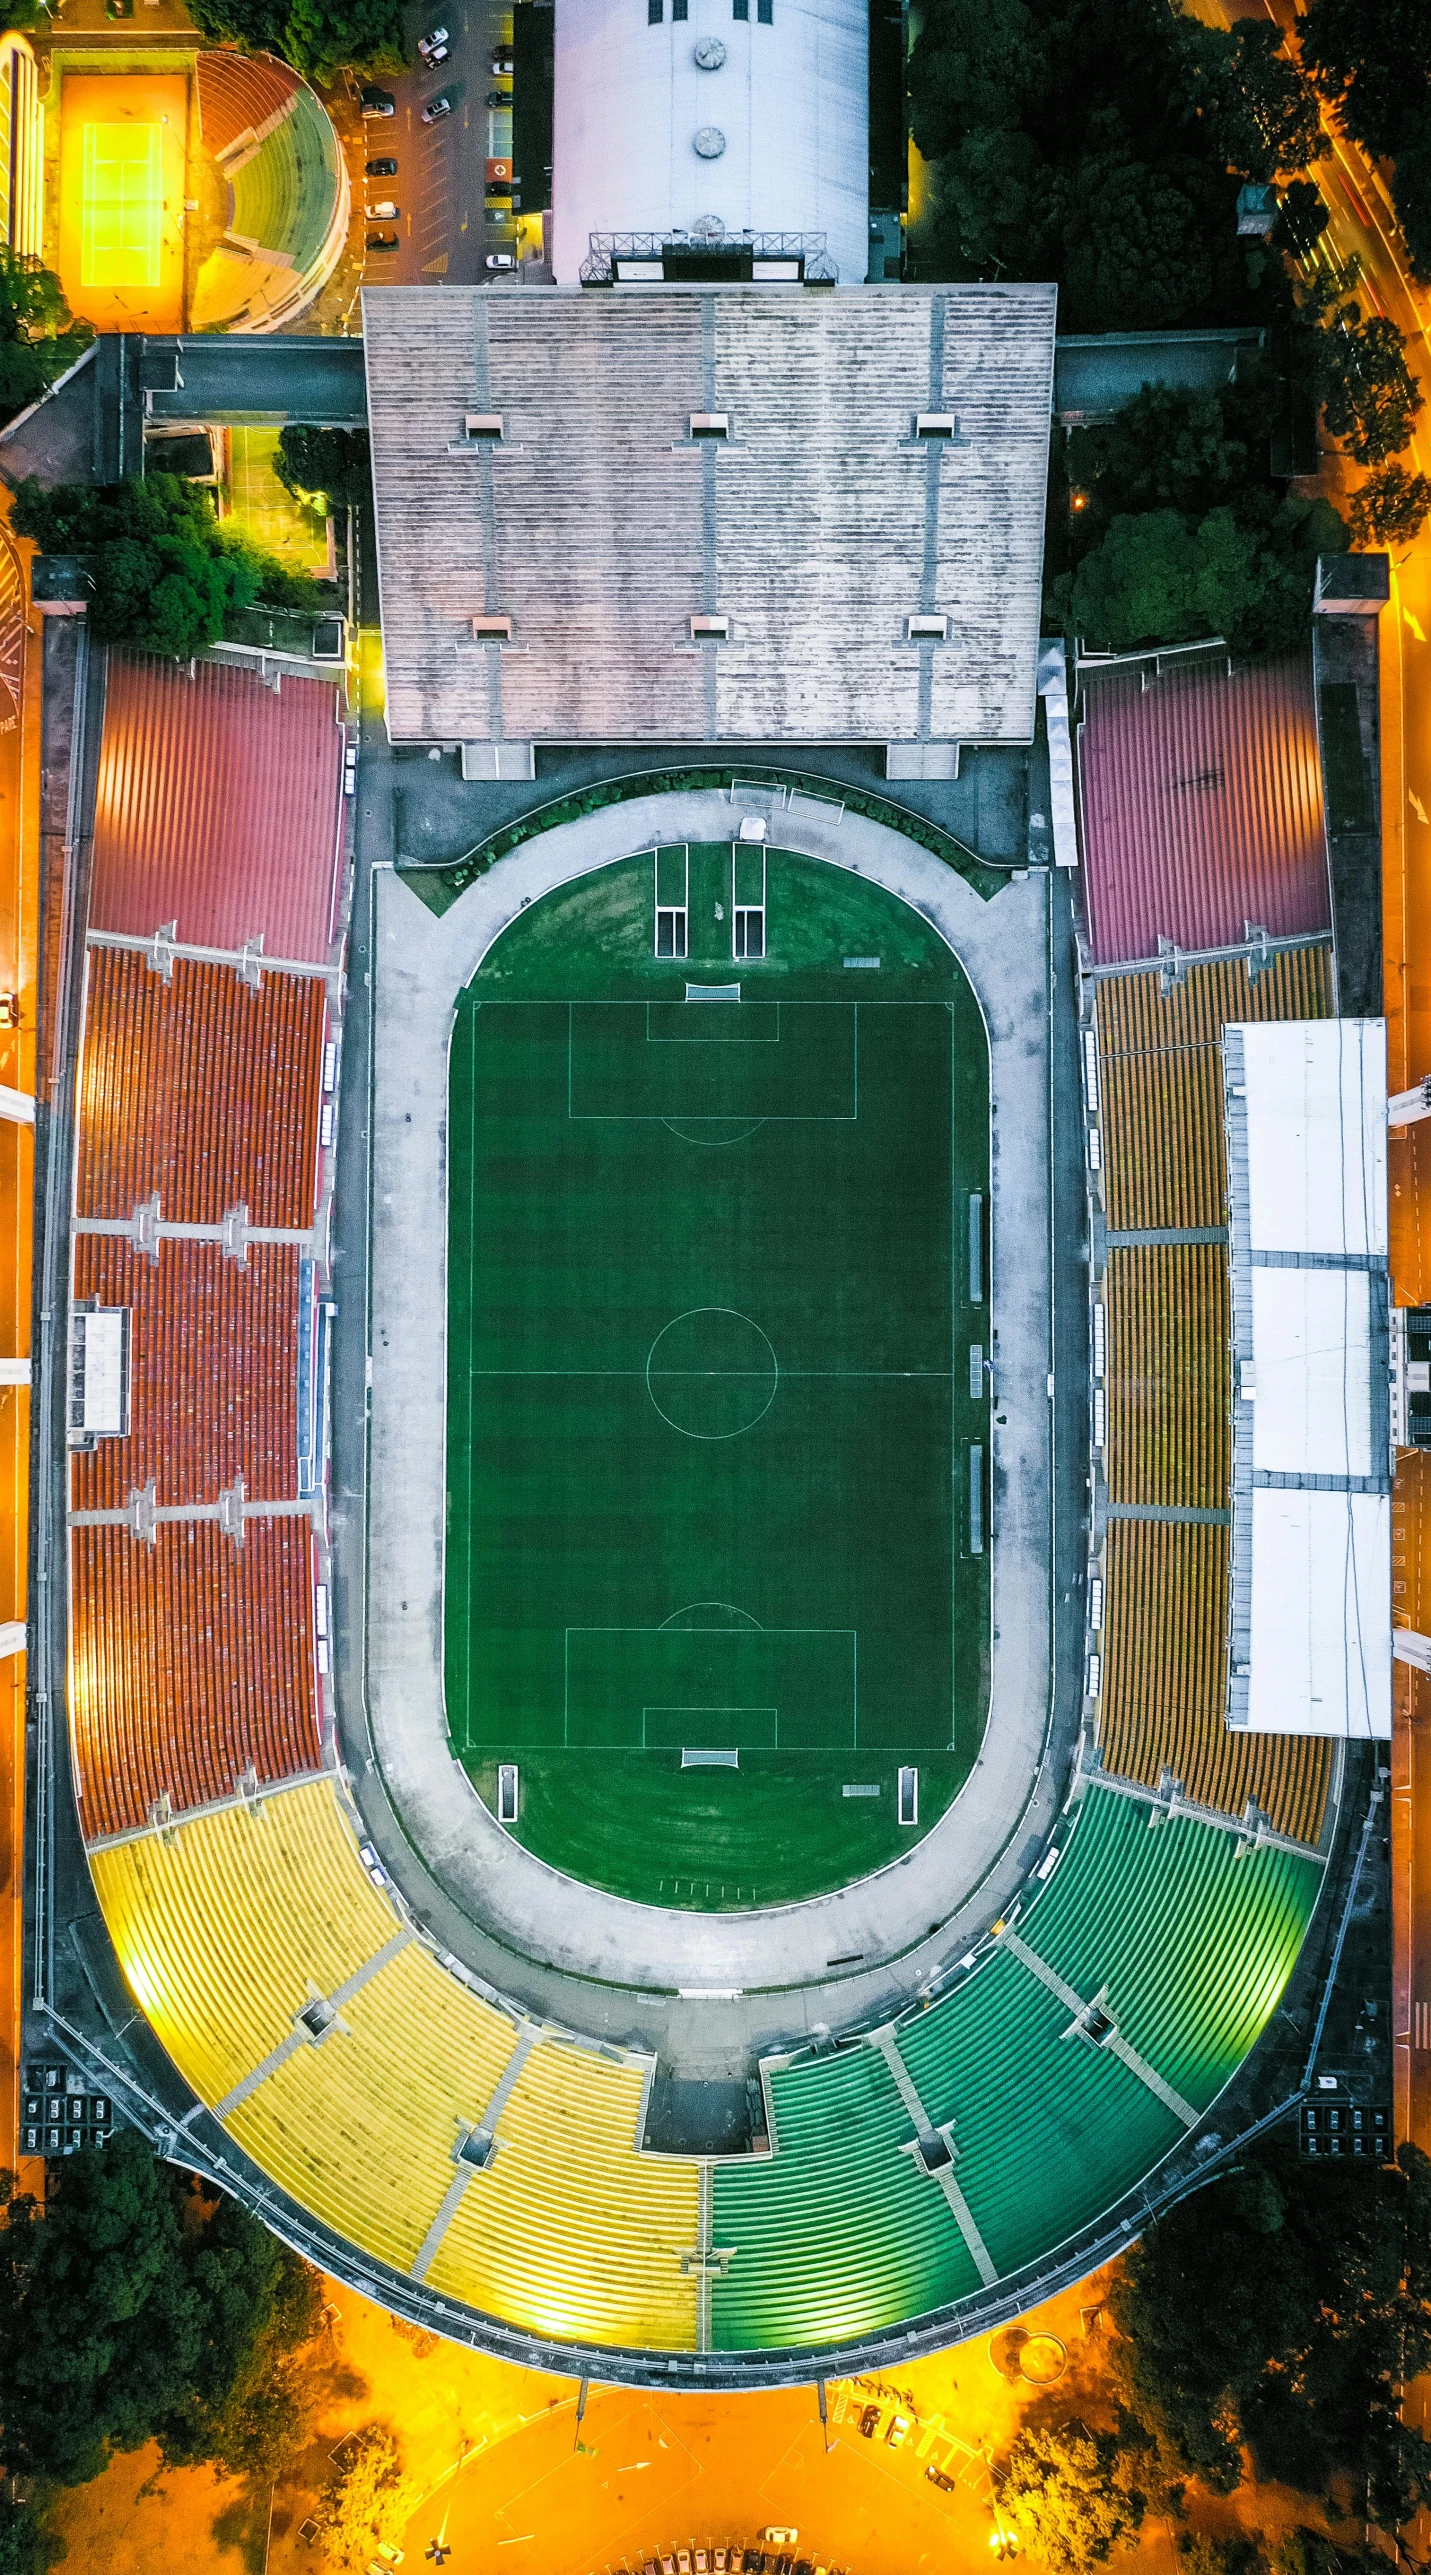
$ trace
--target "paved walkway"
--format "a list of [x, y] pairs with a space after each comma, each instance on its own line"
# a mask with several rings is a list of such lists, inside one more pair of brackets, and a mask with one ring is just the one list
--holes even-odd
[[[989, 1918], [1019, 1879], [1055, 1812], [1057, 1784], [1044, 1764], [1050, 1717], [1049, 885], [1037, 874], [983, 903], [956, 874], [894, 830], [850, 815], [837, 822], [772, 814], [772, 842], [857, 870], [903, 896], [937, 925], [967, 969], [989, 1025], [993, 1070], [992, 1269], [1000, 1424], [994, 1430], [993, 1687], [985, 1744], [964, 1789], [944, 1819], [898, 1863], [827, 1898], [739, 1915], [702, 1915], [626, 1902], [562, 1877], [502, 1833], [450, 1754], [442, 1687], [447, 1062], [455, 1002], [497, 934], [527, 900], [653, 842], [726, 838], [733, 816], [723, 795], [705, 791], [634, 800], [550, 831], [483, 876], [440, 921], [389, 871], [375, 873], [371, 1296], [372, 1389], [368, 1607], [369, 1719], [383, 1786], [427, 1870], [463, 1914], [516, 1957], [603, 1984], [700, 2004], [691, 2062], [744, 2061], [752, 2033], [744, 1998], [779, 1995], [783, 2026], [802, 1987], [815, 2017], [833, 1960], [861, 1962], [839, 1999], [870, 2010], [871, 1970], [892, 2004], [948, 1948], [955, 1917]], [[645, 2035], [684, 2060], [692, 2013], [672, 2008], [661, 2032], [643, 2011]]]

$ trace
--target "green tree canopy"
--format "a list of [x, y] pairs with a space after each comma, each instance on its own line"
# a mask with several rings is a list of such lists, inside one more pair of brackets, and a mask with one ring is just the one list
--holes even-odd
[[1282, 29], [1270, 21], [1243, 20], [1229, 32], [1194, 26], [1189, 29], [1189, 59], [1195, 67], [1205, 115], [1216, 138], [1216, 147], [1234, 169], [1263, 180], [1306, 168], [1327, 150], [1318, 92], [1299, 62], [1286, 51]]
[[320, 84], [330, 84], [345, 65], [361, 70], [400, 70], [408, 59], [402, 20], [401, 0], [194, 0], [189, 13], [200, 33], [212, 42], [237, 41], [252, 50], [274, 53]]
[[99, 2475], [110, 2455], [156, 2439], [175, 2462], [218, 2456], [236, 2468], [250, 2464], [248, 2407], [265, 2372], [314, 2329], [317, 2287], [303, 2265], [232, 2201], [205, 2209], [187, 2178], [159, 2162], [137, 2134], [121, 2130], [104, 2151], [72, 2157], [51, 2168], [46, 2208], [13, 2194], [13, 2176], [5, 2176], [5, 2219], [0, 2238], [0, 2464], [24, 2478], [69, 2485]]
[[1223, 636], [1239, 652], [1258, 653], [1289, 648], [1304, 636], [1312, 602], [1315, 554], [1345, 545], [1345, 527], [1329, 504], [1286, 500], [1260, 515], [1221, 506], [1197, 520], [1171, 509], [1114, 516], [1101, 543], [1055, 585], [1055, 605], [1073, 631], [1096, 648], [1126, 652]]
[[1293, 179], [1282, 193], [1273, 241], [1275, 246], [1300, 263], [1308, 260], [1330, 221], [1330, 210], [1315, 183], [1302, 179]]
[[1250, 2445], [1259, 2473], [1317, 2494], [1341, 2471], [1368, 2493], [1370, 2517], [1389, 2529], [1400, 2526], [1431, 2491], [1431, 2443], [1400, 2419], [1399, 2386], [1431, 2366], [1431, 2161], [1405, 2145], [1394, 2168], [1310, 2164], [1270, 2151], [1182, 2203], [1151, 2227], [1131, 2253], [1110, 2301], [1121, 2338], [1117, 2356], [1131, 2404], [1189, 2471], [1220, 2492], [1239, 2482], [1241, 2443]]
[[58, 277], [35, 260], [0, 246], [0, 415], [8, 417], [39, 397], [81, 354], [94, 337], [93, 326], [70, 314]]
[[275, 468], [280, 480], [297, 496], [324, 495], [332, 509], [361, 506], [371, 499], [371, 466], [367, 430], [291, 424], [280, 432]]
[[1431, 114], [1431, 17], [1422, 0], [1314, 0], [1300, 28], [1302, 60], [1328, 104], [1336, 111], [1348, 133], [1374, 157], [1397, 157], [1404, 146], [1423, 134]]
[[260, 597], [272, 605], [310, 607], [319, 601], [315, 585], [259, 551], [241, 532], [219, 524], [206, 492], [174, 476], [156, 473], [109, 487], [59, 486], [47, 491], [32, 477], [17, 491], [12, 523], [46, 551], [79, 554], [89, 566], [95, 586], [89, 612], [95, 637], [181, 658], [209, 649], [236, 616]]
[[1330, 434], [1343, 442], [1356, 462], [1366, 466], [1380, 465], [1406, 445], [1425, 401], [1405, 361], [1403, 335], [1389, 317], [1374, 313], [1364, 320], [1356, 302], [1345, 305], [1324, 323], [1317, 346], [1324, 421]]
[[1410, 544], [1420, 533], [1431, 513], [1431, 480], [1393, 461], [1374, 471], [1352, 496], [1349, 505], [1349, 523], [1353, 541], [1361, 546]]
[[1082, 2575], [1105, 2562], [1114, 2550], [1132, 2541], [1142, 2520], [1145, 2498], [1128, 2474], [1130, 2462], [1114, 2435], [1075, 2422], [1050, 2428], [1028, 2427], [1017, 2435], [1010, 2451], [1000, 2494], [1001, 2505], [1025, 2544], [1056, 2575]]

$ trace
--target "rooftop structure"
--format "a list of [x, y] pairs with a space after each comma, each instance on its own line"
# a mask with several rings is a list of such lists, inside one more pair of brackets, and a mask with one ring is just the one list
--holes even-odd
[[1335, 1020], [1266, 1026], [1232, 1023], [1223, 1038], [1229, 1182], [1233, 1340], [1233, 1527], [1229, 1723], [1265, 1732], [1386, 1737], [1391, 1723], [1390, 1478], [1387, 1370], [1386, 1028], [1380, 1020]]
[[891, 774], [948, 774], [959, 742], [1027, 742], [1034, 730], [1042, 537], [1055, 299], [1050, 287], [977, 285], [768, 295], [759, 288], [668, 289], [630, 298], [569, 292], [495, 298], [457, 287], [372, 292], [364, 308], [390, 736], [483, 746], [491, 774], [528, 775], [535, 742], [792, 743], [877, 741], [892, 746]]
[[579, 283], [593, 235], [652, 234], [660, 242], [777, 234], [820, 235], [841, 283], [863, 283], [869, 260], [868, 0], [695, 0], [577, 0], [559, 0], [556, 17], [553, 159], [553, 266], [559, 284]]

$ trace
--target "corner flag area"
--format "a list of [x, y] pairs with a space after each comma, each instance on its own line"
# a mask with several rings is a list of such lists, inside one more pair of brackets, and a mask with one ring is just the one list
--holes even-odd
[[71, 309], [101, 329], [178, 330], [183, 326], [185, 156], [189, 84], [183, 75], [66, 76], [61, 85], [61, 197], [59, 271]]

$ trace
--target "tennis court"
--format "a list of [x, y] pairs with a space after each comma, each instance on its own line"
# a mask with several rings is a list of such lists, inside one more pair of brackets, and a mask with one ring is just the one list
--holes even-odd
[[985, 1719], [988, 1650], [986, 1281], [971, 1274], [971, 1196], [988, 1203], [988, 1052], [968, 981], [934, 929], [893, 896], [809, 858], [714, 844], [643, 853], [533, 904], [499, 939], [459, 1005], [451, 1057], [446, 1678], [453, 1747], [494, 1806], [498, 1764], [519, 1767], [518, 1837], [558, 1868], [644, 1901], [718, 1907], [794, 1900], [881, 1866], [938, 1819], [973, 1763]]
[[68, 75], [61, 80], [61, 174], [59, 270], [71, 308], [103, 328], [180, 329], [183, 324], [183, 232], [188, 79], [167, 74]]

